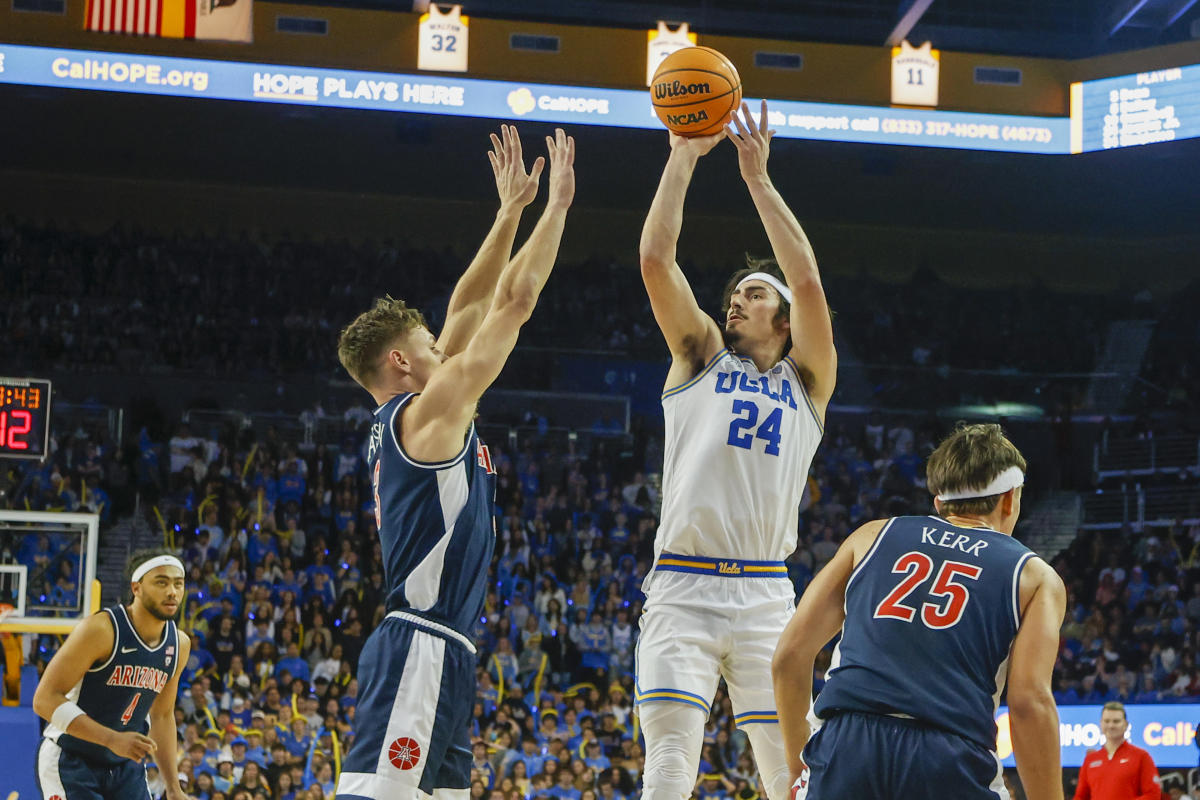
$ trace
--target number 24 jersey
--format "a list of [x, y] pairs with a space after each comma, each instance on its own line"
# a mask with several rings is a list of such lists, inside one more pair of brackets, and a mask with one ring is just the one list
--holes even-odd
[[799, 377], [797, 366], [789, 357], [762, 373], [752, 361], [723, 348], [691, 381], [665, 390], [662, 400], [666, 426], [662, 518], [655, 544], [655, 557], [664, 550], [675, 554], [783, 562], [796, 548], [799, 507], [811, 462], [822, 436], [822, 425]]

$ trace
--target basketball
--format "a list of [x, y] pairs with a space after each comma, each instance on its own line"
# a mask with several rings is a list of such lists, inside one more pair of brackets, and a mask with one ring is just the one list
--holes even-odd
[[668, 56], [655, 72], [651, 85], [652, 102], [656, 113], [668, 129], [683, 137], [717, 134], [730, 119], [732, 113], [740, 104], [742, 97], [741, 80], [736, 68], [728, 58], [712, 48], [697, 46], [682, 49]]

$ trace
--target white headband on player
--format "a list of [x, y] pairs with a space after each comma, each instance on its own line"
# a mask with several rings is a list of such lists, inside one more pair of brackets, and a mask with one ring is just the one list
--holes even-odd
[[763, 272], [755, 272], [746, 276], [739, 281], [735, 289], [740, 289], [746, 282], [754, 280], [760, 280], [770, 285], [777, 290], [782, 297], [790, 304], [792, 301], [792, 293], [785, 284], [773, 276]]
[[178, 568], [186, 574], [186, 571], [182, 562], [174, 556], [168, 555], [161, 555], [153, 558], [141, 564], [133, 573], [131, 577], [131, 582], [139, 582], [147, 573], [156, 568], [164, 566], [173, 566]]
[[937, 495], [937, 500], [942, 502], [987, 497], [1004, 493], [1024, 484], [1025, 474], [1018, 466], [1011, 466], [998, 475], [986, 486], [980, 489], [968, 488], [950, 492], [943, 492]]

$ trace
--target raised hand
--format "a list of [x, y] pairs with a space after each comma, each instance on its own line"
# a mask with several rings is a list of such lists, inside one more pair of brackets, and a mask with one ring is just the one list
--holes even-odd
[[573, 137], [566, 135], [564, 129], [556, 128], [554, 137], [546, 137], [550, 166], [549, 192], [548, 203], [564, 208], [569, 207], [575, 194], [575, 176], [573, 167], [575, 155], [575, 141]]
[[489, 135], [494, 149], [487, 153], [494, 172], [501, 205], [522, 208], [530, 203], [536, 196], [540, 179], [546, 160], [539, 156], [533, 164], [530, 172], [526, 173], [523, 161], [522, 145], [516, 127], [502, 124], [500, 137], [493, 133]]
[[708, 136], [690, 137], [683, 137], [673, 132], [669, 132], [670, 144], [672, 151], [688, 154], [698, 158], [708, 153], [725, 137], [726, 133], [723, 129], [717, 133]]
[[769, 144], [776, 132], [768, 129], [768, 112], [766, 99], [762, 101], [759, 120], [757, 125], [750, 114], [748, 106], [744, 101], [739, 112], [732, 115], [732, 124], [727, 128], [730, 139], [738, 150], [739, 167], [742, 177], [746, 180], [765, 177], [767, 172], [766, 166], [769, 155]]

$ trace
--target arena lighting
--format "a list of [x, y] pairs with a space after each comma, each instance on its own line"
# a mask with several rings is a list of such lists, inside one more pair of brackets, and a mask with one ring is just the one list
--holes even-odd
[[[1200, 717], [1200, 705], [1168, 703], [1125, 705], [1130, 725], [1127, 737], [1133, 745], [1146, 749], [1159, 767], [1193, 767], [1196, 763], [1196, 748], [1193, 742], [1197, 721]], [[1104, 740], [1099, 725], [1102, 705], [1059, 705], [1058, 710], [1061, 754], [1063, 767], [1080, 767], [1086, 753], [1101, 746]], [[998, 729], [997, 754], [1006, 768], [1015, 766], [1007, 707], [1001, 705], [996, 715]]]
[[940, 416], [958, 418], [980, 418], [993, 419], [1002, 417], [1012, 419], [1038, 419], [1045, 416], [1044, 409], [1036, 405], [1026, 403], [1001, 401], [991, 404], [978, 404], [962, 405], [943, 408], [938, 411]]
[[[0, 83], [227, 100], [276, 103], [543, 122], [571, 125], [585, 124], [661, 130], [647, 91], [496, 81], [426, 75], [384, 73], [88, 51], [0, 44]], [[1019, 116], [772, 100], [770, 123], [780, 137], [843, 142], [903, 145], [1024, 153], [1067, 154], [1070, 122], [1066, 117]], [[750, 108], [756, 108], [759, 98], [749, 98]]]

